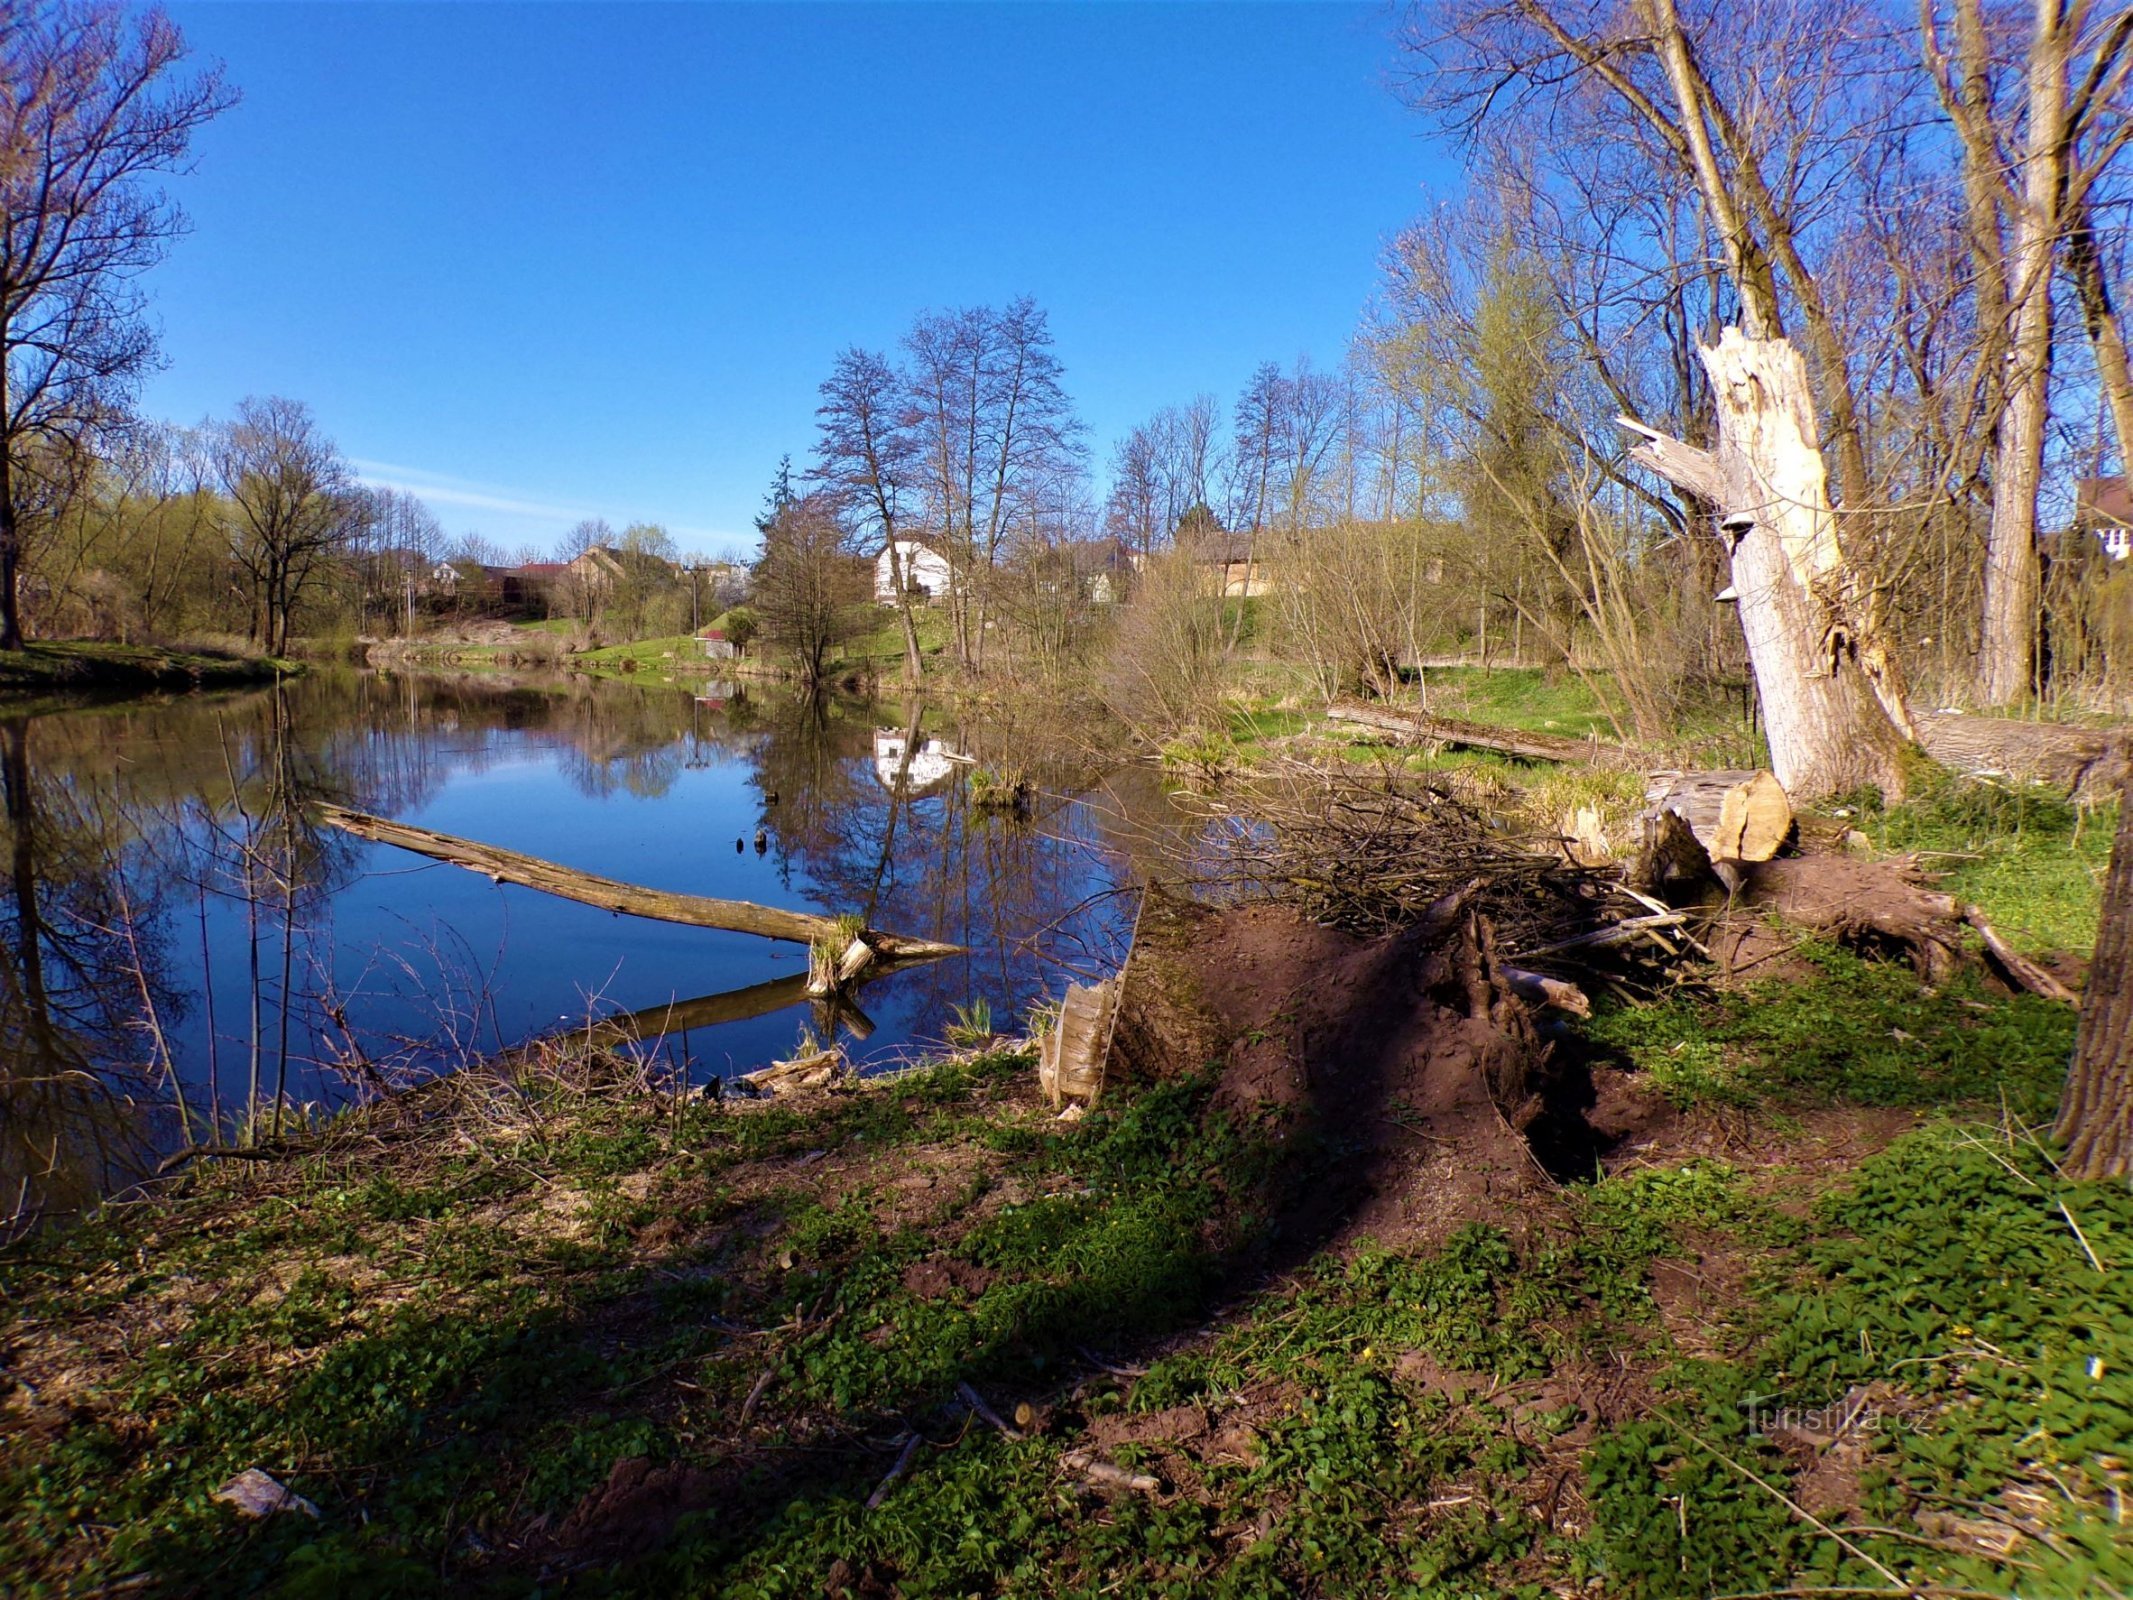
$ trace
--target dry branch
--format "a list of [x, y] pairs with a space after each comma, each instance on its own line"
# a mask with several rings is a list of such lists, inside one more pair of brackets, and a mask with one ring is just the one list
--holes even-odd
[[1630, 766], [1642, 764], [1643, 756], [1627, 747], [1594, 739], [1582, 740], [1443, 717], [1418, 711], [1342, 703], [1328, 707], [1328, 720], [1371, 728], [1407, 740], [1431, 740], [1453, 746], [1482, 749], [1525, 759], [1571, 764], [1612, 764]]

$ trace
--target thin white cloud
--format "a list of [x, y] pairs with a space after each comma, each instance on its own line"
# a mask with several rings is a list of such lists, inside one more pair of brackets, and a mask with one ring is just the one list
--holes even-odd
[[596, 515], [588, 510], [532, 499], [517, 491], [455, 478], [423, 469], [357, 458], [351, 461], [361, 482], [370, 487], [400, 490], [437, 503], [535, 519], [570, 523]]
[[[570, 524], [604, 515], [589, 509], [537, 499], [511, 488], [462, 479], [416, 467], [352, 457], [358, 480], [369, 487], [404, 491], [435, 505], [484, 511], [534, 521]], [[756, 542], [754, 532], [739, 534], [668, 523], [668, 531], [682, 546], [710, 551], [749, 548]], [[634, 518], [606, 518], [618, 529]]]

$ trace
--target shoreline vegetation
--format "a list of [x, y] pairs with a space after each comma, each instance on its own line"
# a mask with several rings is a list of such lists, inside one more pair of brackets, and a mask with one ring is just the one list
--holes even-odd
[[[1064, 1119], [1041, 1096], [1033, 1042], [997, 1036], [907, 1071], [748, 1100], [691, 1090], [602, 1037], [555, 1037], [213, 1160], [0, 1250], [0, 1565], [31, 1593], [954, 1595], [1714, 1595], [1783, 1591], [2086, 1595], [2133, 1588], [2133, 1552], [2120, 1525], [2133, 1420], [2133, 1193], [2061, 1175], [2047, 1131], [2074, 1034], [2073, 1008], [2007, 989], [1969, 960], [1928, 987], [1911, 967], [1728, 905], [1699, 934], [1718, 959], [1593, 983], [1590, 1017], [1501, 1009], [1490, 934], [1431, 912], [1380, 931], [1341, 931], [1337, 905], [1276, 897], [1218, 911], [1161, 900], [1137, 943], [1112, 1083], [1087, 1114]], [[2110, 817], [2044, 793], [1949, 781], [1898, 806], [1852, 803], [1804, 821], [1810, 861], [1940, 857], [1949, 884], [2043, 960], [2091, 941]], [[1236, 708], [1217, 768], [1263, 774], [1309, 750], [1323, 761], [1496, 794], [1517, 773], [1531, 814], [1608, 800], [1617, 778], [1362, 742], [1296, 710]], [[1587, 733], [1563, 695], [1523, 697], [1527, 719]], [[1522, 686], [1480, 681], [1443, 703], [1479, 715]], [[250, 1472], [268, 1479], [263, 1516], [216, 1497]], [[1165, 756], [1180, 783], [1213, 787], [1201, 752]], [[1521, 913], [1490, 903], [1508, 941]]]
[[[863, 1595], [1024, 1592], [1139, 1595], [1737, 1593], [1784, 1583], [2077, 1595], [2133, 1581], [2113, 1512], [2133, 1399], [2126, 1335], [2133, 1196], [2060, 1178], [2032, 1127], [2049, 1112], [2072, 1023], [2067, 1010], [1963, 982], [1930, 997], [1903, 971], [1817, 948], [1806, 976], [1652, 1008], [1611, 1007], [1564, 1039], [1632, 1132], [1580, 1182], [1547, 1181], [1493, 1139], [1450, 1149], [1427, 1131], [1441, 1104], [1361, 1103], [1338, 1076], [1316, 1101], [1282, 1107], [1219, 1062], [1127, 1082], [1078, 1122], [1042, 1104], [1031, 1047], [1002, 1039], [901, 1074], [752, 1103], [675, 1092], [623, 1053], [551, 1045], [354, 1110], [247, 1160], [208, 1163], [0, 1256], [10, 1426], [0, 1452], [0, 1563], [31, 1593], [146, 1586], [163, 1593]], [[1265, 908], [1200, 925], [1168, 947], [1201, 978], [1266, 935]], [[213, 1495], [249, 1468], [302, 1499], [253, 1519]], [[1850, 1068], [1819, 1079], [1796, 1056], [1816, 1036]]]
[[19, 695], [78, 692], [97, 693], [139, 693], [246, 687], [300, 674], [306, 669], [302, 662], [269, 656], [90, 641], [33, 642], [18, 650], [0, 650], [0, 700]]

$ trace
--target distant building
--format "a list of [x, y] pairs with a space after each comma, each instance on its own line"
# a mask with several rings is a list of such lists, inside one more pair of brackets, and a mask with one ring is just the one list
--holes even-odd
[[901, 565], [904, 584], [912, 595], [936, 600], [947, 593], [953, 581], [953, 570], [946, 556], [930, 543], [918, 539], [904, 538], [895, 541], [876, 558], [874, 588], [876, 600], [886, 603], [898, 599], [898, 565]]
[[727, 638], [725, 629], [717, 627], [707, 627], [699, 631], [697, 637], [705, 657], [711, 659], [730, 660], [739, 658], [741, 650], [735, 643]]
[[1138, 570], [1139, 559], [1121, 540], [1111, 537], [1072, 542], [1066, 546], [1067, 557], [1085, 598], [1093, 604], [1106, 605], [1121, 602], [1127, 597], [1133, 573]]
[[1263, 559], [1258, 559], [1253, 536], [1244, 532], [1229, 532], [1216, 528], [1202, 531], [1189, 539], [1181, 539], [1180, 544], [1192, 560], [1208, 569], [1211, 580], [1225, 597], [1254, 597], [1271, 592], [1277, 584]]
[[2075, 525], [2079, 529], [2092, 533], [2113, 560], [2123, 560], [2133, 553], [2133, 493], [2125, 476], [2078, 480], [2076, 487]]

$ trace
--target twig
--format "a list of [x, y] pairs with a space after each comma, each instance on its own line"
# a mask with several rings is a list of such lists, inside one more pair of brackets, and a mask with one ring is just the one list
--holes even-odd
[[774, 1365], [764, 1369], [755, 1382], [743, 1403], [738, 1419], [739, 1425], [744, 1426], [748, 1423], [756, 1407], [774, 1380], [777, 1370]]
[[[1919, 1589], [1905, 1583], [1897, 1574], [1826, 1522], [1814, 1515], [1752, 1470], [1731, 1458], [1684, 1425], [1659, 1412], [1660, 1419], [1706, 1451], [1723, 1464], [1778, 1500], [1793, 1514], [1836, 1542], [1848, 1552], [1886, 1578], [1897, 1594], [1917, 1597]], [[1860, 1593], [1888, 1592], [1865, 1590]]]
[[2106, 1274], [2106, 1269], [2065, 1202], [2062, 1200], [2058, 1202], [2058, 1208], [2068, 1223], [2098, 1274]]
[[872, 1511], [878, 1509], [895, 1483], [908, 1471], [923, 1441], [921, 1435], [914, 1430], [906, 1433], [902, 1447], [892, 1466], [865, 1502], [865, 1509]]
[[1021, 1439], [1022, 1433], [998, 1415], [966, 1380], [957, 1384], [957, 1394], [976, 1416], [1010, 1439]]

